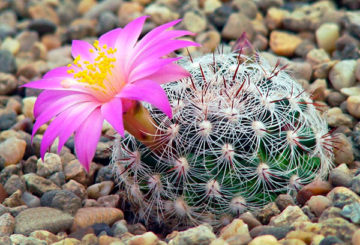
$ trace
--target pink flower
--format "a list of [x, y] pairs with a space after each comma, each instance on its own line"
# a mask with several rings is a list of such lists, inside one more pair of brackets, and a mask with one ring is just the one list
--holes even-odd
[[192, 33], [184, 30], [166, 30], [181, 21], [179, 19], [158, 27], [151, 31], [140, 40], [138, 40], [144, 24], [146, 17], [140, 17], [128, 24], [123, 29], [119, 28], [104, 34], [92, 45], [84, 41], [74, 40], [72, 44], [72, 54], [74, 61], [66, 67], [60, 67], [52, 70], [45, 74], [42, 79], [28, 83], [24, 87], [44, 89], [35, 103], [34, 112], [36, 119], [33, 129], [32, 137], [40, 126], [52, 119], [53, 120], [43, 135], [40, 152], [42, 159], [46, 151], [57, 137], [59, 137], [58, 152], [70, 136], [75, 132], [75, 150], [78, 158], [82, 165], [88, 170], [91, 161], [95, 154], [96, 147], [101, 135], [103, 121], [107, 120], [120, 135], [124, 136], [123, 115], [135, 101], [144, 101], [149, 103], [161, 110], [168, 116], [172, 116], [171, 108], [165, 91], [161, 88], [160, 84], [181, 79], [190, 74], [174, 62], [180, 58], [163, 58], [168, 54], [180, 48], [199, 45], [194, 42], [175, 39], [187, 35], [192, 35]]

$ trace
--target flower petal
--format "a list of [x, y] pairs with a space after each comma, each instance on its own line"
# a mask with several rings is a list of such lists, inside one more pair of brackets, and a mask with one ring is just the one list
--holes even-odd
[[155, 81], [160, 84], [179, 80], [190, 76], [190, 73], [179, 65], [171, 63], [172, 64], [168, 64], [161, 69], [152, 74], [145, 79], [147, 79]]
[[95, 57], [95, 53], [92, 53], [88, 50], [92, 50], [91, 49], [95, 51], [95, 49], [92, 45], [85, 41], [79, 40], [73, 40], [72, 43], [71, 52], [72, 50], [72, 55], [74, 59], [78, 56], [79, 56], [84, 60], [90, 61], [94, 60]]
[[51, 70], [46, 73], [43, 77], [43, 79], [46, 79], [60, 77], [71, 77], [71, 76], [67, 71], [69, 68], [65, 66], [61, 66], [63, 67], [58, 67]]
[[157, 83], [153, 81], [149, 80], [141, 80], [134, 83], [126, 85], [117, 97], [124, 98], [134, 100], [144, 101], [149, 103], [156, 107], [165, 113], [168, 117], [172, 118], [172, 112], [171, 107], [166, 94], [162, 87]]
[[77, 157], [80, 162], [85, 168], [88, 172], [89, 170], [90, 164], [95, 154], [97, 144], [100, 138], [104, 118], [102, 117], [101, 113], [100, 108], [95, 110], [94, 110], [78, 129], [75, 133], [74, 141], [75, 145], [75, 149]]
[[100, 35], [99, 42], [100, 46], [103, 46], [105, 44], [109, 46], [110, 47], [114, 47], [117, 39], [121, 33], [122, 32], [122, 28], [117, 28], [115, 29], [110, 31], [106, 33], [101, 36]]
[[124, 137], [123, 113], [122, 106], [122, 102], [120, 98], [114, 98], [109, 102], [102, 105], [101, 110], [103, 116], [114, 128], [120, 135]]

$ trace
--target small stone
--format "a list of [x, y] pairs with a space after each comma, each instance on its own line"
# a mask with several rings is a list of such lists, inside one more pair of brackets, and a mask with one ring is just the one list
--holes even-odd
[[347, 96], [360, 96], [360, 87], [350, 87], [348, 88], [343, 88], [339, 91], [343, 94]]
[[243, 244], [247, 244], [251, 239], [249, 232], [248, 225], [245, 223], [240, 219], [234, 219], [232, 222], [223, 228], [222, 228], [220, 232], [219, 237], [226, 241], [229, 245], [233, 245], [237, 244], [239, 245]]
[[48, 63], [47, 64], [49, 69], [53, 69], [58, 67], [61, 66], [65, 66], [73, 62], [73, 60], [71, 57], [71, 47], [69, 46], [63, 46], [49, 51], [47, 54], [47, 59]]
[[25, 153], [26, 145], [26, 141], [19, 139], [15, 137], [11, 137], [6, 140], [5, 141], [0, 143], [0, 157], [4, 159], [5, 163], [5, 166], [16, 164], [22, 159]]
[[339, 186], [350, 187], [351, 185], [352, 175], [349, 169], [346, 164], [342, 164], [340, 165], [334, 169], [332, 169], [329, 175], [329, 179], [330, 183], [334, 186]]
[[234, 12], [234, 10], [231, 6], [227, 4], [223, 4], [221, 7], [217, 8], [214, 12], [209, 15], [209, 19], [212, 23], [218, 30], [222, 30], [228, 20], [229, 16]]
[[109, 11], [108, 11], [100, 14], [98, 23], [96, 27], [97, 32], [100, 36], [101, 35], [117, 27], [118, 25], [118, 20], [117, 16], [113, 13]]
[[44, 161], [41, 160], [43, 159], [39, 159], [37, 163], [37, 175], [41, 176], [46, 178], [47, 177], [56, 172], [62, 171], [62, 166], [61, 159], [57, 154], [51, 153], [46, 153], [44, 157]]
[[302, 39], [295, 35], [284, 32], [278, 31], [272, 31], [270, 35], [270, 40], [269, 44], [271, 49], [275, 54], [285, 56], [292, 56], [294, 53], [297, 47], [302, 41]]
[[82, 245], [97, 245], [99, 244], [99, 240], [95, 234], [89, 233], [91, 234], [87, 234], [82, 237], [81, 242]]
[[200, 52], [207, 53], [214, 52], [215, 50], [219, 45], [221, 40], [221, 36], [220, 35], [217, 31], [213, 30], [210, 31], [198, 34], [196, 37], [196, 42], [200, 43], [201, 45], [200, 50], [202, 51]]
[[77, 39], [82, 39], [89, 36], [94, 36], [96, 35], [96, 31], [94, 27], [97, 23], [98, 22], [94, 19], [79, 18], [72, 21], [68, 29], [67, 28], [68, 37], [70, 40]]
[[28, 173], [30, 174], [26, 174], [23, 176], [25, 180], [27, 187], [28, 190], [34, 194], [38, 195], [39, 196], [43, 195], [45, 192], [53, 190], [56, 190], [61, 189], [49, 180], [46, 179], [33, 173]]
[[328, 77], [330, 71], [336, 63], [338, 63], [339, 62], [335, 60], [331, 60], [333, 61], [330, 61], [318, 64], [314, 66], [313, 65], [314, 70], [314, 74], [313, 74], [315, 78], [319, 78], [324, 79]]
[[278, 215], [271, 218], [269, 225], [279, 226], [283, 226], [290, 225], [295, 222], [298, 221], [309, 221], [309, 219], [298, 206], [288, 206], [286, 209], [281, 212], [282, 213]]
[[360, 243], [360, 229], [357, 229], [354, 233], [352, 237], [352, 245], [359, 245]]
[[86, 208], [82, 208], [78, 210], [75, 216], [75, 217], [72, 229], [74, 231], [80, 228], [84, 228], [85, 227], [90, 226], [96, 223], [104, 223], [110, 225], [111, 225], [118, 220], [123, 219], [123, 213], [120, 209], [114, 208], [92, 207], [88, 207]]
[[181, 232], [178, 232], [174, 238], [170, 240], [168, 244], [171, 245], [180, 245], [184, 244], [191, 245], [198, 245], [202, 244], [203, 245], [211, 243], [212, 241], [216, 239], [216, 237], [212, 230], [209, 226], [205, 225], [201, 225]]
[[32, 19], [44, 19], [50, 21], [55, 24], [58, 25], [60, 21], [59, 22], [59, 18], [56, 12], [53, 8], [48, 5], [40, 4], [36, 4], [29, 7], [28, 11]]
[[266, 235], [271, 235], [280, 240], [281, 239], [283, 239], [289, 232], [291, 228], [288, 226], [283, 226], [277, 227], [269, 225], [265, 225], [263, 226], [259, 226], [252, 230], [251, 231], [250, 233], [252, 237], [256, 237]]
[[21, 206], [25, 204], [21, 197], [22, 197], [22, 193], [21, 190], [18, 190], [12, 194], [7, 198], [4, 200], [3, 205], [7, 206], [8, 207], [16, 207]]
[[266, 205], [261, 209], [256, 212], [256, 216], [259, 221], [263, 224], [268, 224], [270, 220], [272, 217], [277, 215], [280, 214], [280, 210], [279, 209], [274, 202], [272, 202]]
[[[22, 113], [21, 112], [21, 103], [18, 99], [11, 97], [6, 104], [6, 109], [8, 109], [14, 111], [18, 114]], [[1, 78], [1, 73], [0, 76]]]
[[337, 142], [337, 150], [335, 147], [334, 152], [335, 158], [334, 160], [336, 164], [342, 164], [340, 163], [351, 164], [354, 160], [354, 156], [353, 152], [352, 145], [351, 141], [343, 134], [337, 134], [336, 140]]
[[287, 207], [290, 206], [294, 206], [295, 204], [293, 198], [288, 194], [280, 194], [275, 200], [275, 202], [281, 212], [282, 211]]
[[332, 188], [331, 184], [329, 182], [320, 180], [316, 180], [304, 186], [298, 193], [296, 198], [299, 203], [301, 204], [305, 204], [307, 200], [309, 200], [312, 196], [317, 195], [323, 195], [328, 193]]
[[149, 5], [145, 8], [144, 13], [145, 15], [149, 15], [154, 23], [158, 25], [161, 25], [179, 18], [179, 14], [176, 12], [174, 12], [169, 8], [167, 6], [154, 3]]
[[141, 16], [144, 8], [140, 3], [134, 2], [123, 2], [119, 9], [117, 14], [118, 14], [119, 25], [121, 26], [125, 26], [128, 23]]
[[360, 197], [355, 193], [349, 189], [345, 187], [336, 187], [328, 193], [327, 198], [332, 201], [332, 206], [343, 209], [342, 208], [346, 205], [348, 205], [353, 203], [360, 202]]
[[29, 24], [28, 29], [31, 30], [35, 31], [41, 36], [45, 34], [52, 33], [54, 33], [55, 32], [57, 27], [55, 23], [50, 20], [46, 19], [33, 19]]
[[253, 228], [261, 225], [261, 224], [254, 216], [251, 212], [246, 212], [242, 214], [239, 217], [239, 219], [243, 220], [245, 224], [249, 225], [248, 226], [249, 230], [253, 229]]
[[45, 230], [38, 230], [33, 232], [28, 236], [35, 238], [39, 240], [44, 241], [48, 244], [52, 244], [56, 242], [58, 242], [59, 238], [57, 236], [50, 232]]
[[45, 34], [47, 35], [43, 35], [41, 39], [42, 44], [45, 46], [48, 51], [58, 48], [61, 46], [61, 42], [60, 38], [56, 35], [52, 34]]
[[345, 205], [343, 208], [341, 212], [341, 216], [342, 215], [347, 218], [351, 220], [353, 224], [360, 224], [360, 203], [351, 203], [353, 204]]
[[122, 239], [113, 237], [106, 235], [101, 235], [99, 238], [99, 245], [106, 245], [110, 244], [119, 245], [124, 245], [124, 242], [123, 244]]
[[143, 233], [147, 232], [147, 230], [144, 225], [140, 223], [135, 223], [137, 224], [128, 224], [127, 226], [128, 230], [131, 234], [138, 235], [145, 234]]
[[78, 209], [82, 208], [81, 199], [72, 192], [67, 190], [53, 190], [45, 193], [41, 198], [41, 206], [46, 206], [56, 208], [72, 215], [75, 215]]
[[307, 244], [312, 244], [313, 240], [313, 238], [317, 235], [313, 232], [306, 231], [300, 230], [294, 230], [296, 231], [291, 231], [286, 235], [286, 239], [296, 239], [305, 242]]
[[90, 9], [96, 5], [97, 1], [95, 0], [81, 0], [78, 5], [77, 8], [77, 12], [82, 15], [89, 11]]
[[316, 38], [319, 48], [323, 48], [325, 50], [330, 53], [335, 50], [335, 44], [337, 40], [339, 37], [339, 33], [340, 29], [338, 25], [334, 23], [323, 23], [316, 31]]
[[254, 29], [252, 24], [250, 20], [244, 14], [240, 13], [232, 13], [228, 18], [227, 22], [222, 30], [221, 35], [224, 39], [232, 40], [236, 40], [245, 32], [246, 32], [247, 38], [251, 41], [254, 35]]
[[258, 12], [257, 5], [254, 1], [242, 0], [233, 0], [231, 3], [232, 7], [239, 11], [241, 13], [245, 15], [250, 19], [255, 19], [257, 16]]
[[306, 56], [306, 61], [312, 65], [314, 66], [325, 63], [330, 62], [330, 58], [327, 52], [323, 49], [313, 49], [309, 51]]
[[311, 211], [318, 217], [320, 216], [323, 211], [327, 208], [331, 206], [331, 202], [327, 197], [319, 195], [315, 196], [312, 196], [307, 202], [308, 207], [309, 206]]
[[4, 111], [0, 111], [0, 130], [7, 130], [11, 128], [16, 124], [17, 116], [16, 112], [15, 112], [11, 110], [2, 110]]
[[67, 181], [68, 180], [72, 179], [84, 185], [86, 185], [89, 181], [87, 177], [86, 171], [78, 160], [73, 160], [68, 163], [65, 163], [64, 166], [64, 173]]
[[265, 235], [257, 237], [251, 241], [248, 245], [280, 245], [280, 244], [274, 236], [270, 235]]
[[351, 180], [351, 188], [350, 188], [351, 190], [359, 195], [360, 195], [360, 174], [359, 174]]
[[76, 181], [72, 180], [70, 180], [62, 186], [62, 189], [71, 191], [72, 192], [82, 199], [82, 200], [86, 198], [87, 194], [85, 187], [81, 184]]
[[135, 236], [129, 239], [128, 242], [129, 245], [157, 245], [159, 241], [159, 238], [152, 232], [147, 232], [141, 235]]
[[122, 3], [122, 1], [116, 0], [106, 0], [102, 1], [97, 1], [97, 4], [92, 6], [92, 8], [84, 14], [84, 17], [90, 19], [94, 19], [98, 18], [100, 14], [107, 11], [111, 11], [119, 9], [119, 8]]
[[53, 245], [81, 245], [81, 242], [78, 240], [74, 238], [66, 238], [64, 239], [52, 244]]
[[281, 27], [283, 20], [289, 13], [288, 11], [283, 9], [272, 7], [267, 11], [266, 15], [265, 22], [267, 26], [270, 30], [273, 30], [278, 28]]
[[8, 213], [7, 213], [0, 215], [0, 237], [5, 236], [9, 236], [14, 233], [13, 232], [15, 228], [15, 218]]
[[207, 24], [206, 19], [203, 15], [202, 17], [198, 12], [192, 11], [190, 11], [185, 13], [182, 23], [184, 24], [185, 28], [186, 29], [194, 33], [198, 33], [203, 32], [206, 28]]
[[5, 245], [14, 245], [11, 240], [9, 236], [0, 236], [0, 244]]
[[26, 206], [32, 208], [41, 206], [40, 205], [40, 198], [26, 191], [22, 193], [22, 199], [26, 205]]
[[340, 89], [353, 86], [355, 84], [356, 80], [355, 76], [356, 60], [343, 60], [332, 66], [334, 67], [330, 70], [329, 77], [330, 81], [332, 85], [336, 90], [340, 90]]
[[14, 193], [18, 190], [19, 190], [22, 192], [24, 192], [26, 189], [25, 183], [23, 179], [18, 176], [19, 175], [13, 174], [15, 175], [11, 175], [9, 179], [6, 182], [4, 186], [4, 188], [9, 195], [13, 194]]
[[89, 198], [97, 199], [98, 197], [109, 195], [109, 193], [113, 190], [114, 184], [112, 181], [103, 181], [103, 182], [92, 185], [87, 188], [87, 193]]
[[16, 66], [15, 59], [13, 55], [10, 51], [6, 50], [0, 50], [0, 72], [7, 73], [14, 73], [16, 70]]
[[349, 113], [353, 116], [357, 118], [360, 118], [360, 95], [354, 95], [356, 96], [352, 96], [348, 97], [347, 102], [347, 109]]
[[205, 0], [203, 8], [204, 9], [204, 13], [206, 14], [210, 14], [214, 12], [215, 10], [222, 6], [222, 4], [220, 0]]
[[311, 91], [313, 101], [314, 100], [324, 101], [325, 99], [325, 94], [327, 87], [327, 83], [325, 79], [317, 79], [310, 85], [309, 90], [310, 91]]
[[99, 206], [104, 207], [117, 207], [119, 203], [120, 198], [119, 195], [106, 195], [108, 196], [103, 196], [98, 198], [97, 203]]
[[357, 228], [354, 224], [352, 224], [344, 219], [340, 218], [331, 218], [333, 219], [328, 219], [321, 222], [321, 228], [320, 233], [325, 236], [334, 236], [338, 238], [344, 242], [351, 242], [352, 237]]
[[52, 181], [52, 182], [58, 186], [61, 186], [65, 184], [66, 183], [65, 178], [65, 174], [62, 172], [57, 172], [48, 177], [48, 179]]
[[320, 222], [328, 219], [335, 218], [343, 218], [343, 216], [341, 214], [342, 209], [335, 207], [330, 207], [326, 209], [322, 212], [322, 213], [318, 220]]
[[127, 232], [128, 232], [127, 225], [125, 220], [121, 220], [116, 222], [112, 225], [111, 229], [112, 233], [113, 233], [114, 237], [120, 237]]
[[34, 111], [34, 105], [36, 101], [37, 98], [33, 96], [31, 97], [27, 97], [23, 99], [23, 105], [22, 112], [25, 116], [34, 120], [33, 109]]
[[19, 233], [21, 234], [28, 235], [32, 232], [36, 230], [47, 230], [55, 234], [55, 233], [69, 229], [73, 221], [73, 217], [68, 214], [56, 209], [45, 207], [40, 207], [36, 208], [30, 208], [23, 211], [18, 214], [15, 219], [16, 221], [15, 229], [15, 233]]
[[21, 234], [14, 234], [10, 236], [10, 237], [12, 244], [13, 245], [31, 244], [32, 245], [47, 245], [47, 243], [38, 239], [31, 237], [27, 237]]
[[343, 113], [340, 107], [334, 107], [329, 109], [326, 116], [328, 124], [332, 127], [338, 127], [343, 126], [352, 127], [353, 123], [353, 120], [351, 116]]
[[[0, 184], [0, 203], [2, 203], [8, 196], [8, 194], [1, 183]], [[1, 211], [1, 208], [0, 210]], [[0, 214], [1, 216], [1, 213]]]
[[11, 54], [16, 55], [20, 49], [20, 44], [17, 40], [10, 37], [6, 37], [4, 41], [1, 44], [0, 49], [7, 50], [11, 53]]

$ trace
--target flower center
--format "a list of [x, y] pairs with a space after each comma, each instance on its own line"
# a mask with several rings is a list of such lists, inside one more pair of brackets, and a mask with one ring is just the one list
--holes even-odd
[[93, 43], [94, 49], [90, 49], [89, 52], [92, 53], [96, 52], [96, 56], [92, 62], [86, 60], [82, 60], [79, 54], [74, 60], [73, 64], [69, 64], [68, 67], [77, 67], [74, 69], [69, 69], [67, 72], [74, 75], [74, 78], [79, 82], [88, 84], [92, 87], [99, 87], [105, 89], [106, 87], [104, 82], [108, 75], [110, 75], [114, 67], [114, 63], [116, 59], [113, 55], [116, 51], [116, 49], [109, 47], [105, 44], [102, 46], [99, 45], [99, 41], [97, 40]]

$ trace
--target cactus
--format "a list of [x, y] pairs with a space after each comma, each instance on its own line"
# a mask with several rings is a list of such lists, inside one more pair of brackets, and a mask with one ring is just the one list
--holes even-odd
[[258, 55], [247, 56], [241, 53], [220, 53], [208, 54], [202, 57], [185, 59], [181, 64], [191, 73], [191, 77], [176, 82], [163, 85], [173, 107], [173, 118], [170, 119], [157, 109], [149, 106], [148, 108], [157, 128], [155, 145], [151, 150], [128, 133], [124, 139], [118, 139], [114, 147], [112, 166], [126, 198], [137, 215], [144, 221], [155, 220], [173, 226], [186, 226], [207, 222], [213, 225], [219, 225], [247, 210], [258, 208], [274, 200], [279, 193], [295, 193], [302, 186], [317, 178], [324, 178], [331, 167], [334, 139], [319, 111], [320, 105], [316, 104], [298, 83], [288, 75], [278, 62], [274, 68]]

